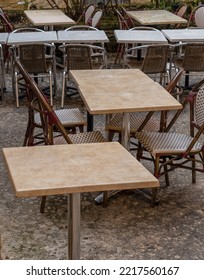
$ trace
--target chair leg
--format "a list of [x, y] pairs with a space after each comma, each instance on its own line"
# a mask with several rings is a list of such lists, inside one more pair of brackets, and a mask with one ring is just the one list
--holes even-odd
[[29, 137], [29, 134], [31, 122], [30, 119], [28, 121], [26, 130], [23, 143], [23, 146], [27, 146], [28, 141]]
[[84, 131], [84, 126], [79, 126], [79, 130], [82, 134]]
[[110, 130], [109, 129], [108, 138], [108, 142], [109, 142], [113, 141], [114, 133], [115, 135], [114, 131]]
[[159, 167], [160, 157], [156, 156], [156, 157], [154, 161], [154, 176], [158, 179], [160, 174], [159, 173]]
[[19, 108], [19, 94], [18, 90], [19, 92], [18, 83], [18, 75], [16, 71], [14, 74], [15, 76], [14, 80], [15, 78], [15, 93], [16, 103], [16, 107]]
[[191, 156], [192, 160], [192, 183], [196, 183], [196, 173], [195, 169], [196, 165], [195, 160], [195, 155], [193, 155]]
[[46, 196], [42, 196], [41, 202], [40, 211], [42, 213], [44, 213], [46, 201]]
[[66, 74], [67, 73], [63, 72], [63, 76], [62, 80], [63, 78], [62, 83], [62, 91], [61, 104], [61, 108], [65, 107], [64, 106], [65, 91], [66, 78]]
[[120, 63], [122, 55], [124, 51], [124, 44], [119, 44], [117, 50], [115, 61], [114, 63], [116, 64], [119, 57], [119, 63]]
[[170, 185], [169, 180], [168, 169], [166, 163], [165, 165], [166, 161], [166, 158], [163, 159], [164, 166], [165, 178], [166, 186], [169, 186]]
[[50, 90], [50, 105], [53, 106], [53, 98], [52, 85], [52, 73], [53, 72], [49, 71], [49, 76]]
[[152, 191], [152, 195], [151, 204], [150, 202], [151, 207], [154, 207], [156, 203], [157, 189], [158, 188], [153, 188]]
[[140, 161], [142, 157], [143, 152], [143, 148], [140, 142], [138, 140], [138, 147], [136, 155], [137, 160]]

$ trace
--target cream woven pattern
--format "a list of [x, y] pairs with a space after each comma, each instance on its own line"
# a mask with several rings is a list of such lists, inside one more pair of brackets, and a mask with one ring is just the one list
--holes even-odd
[[[106, 130], [108, 130], [121, 131], [122, 127], [122, 114], [118, 113], [113, 116], [108, 125], [106, 126]], [[145, 117], [136, 115], [134, 114], [130, 114], [130, 131], [131, 133], [135, 133], [141, 125], [145, 119]], [[151, 118], [145, 126], [144, 130], [154, 131], [158, 131], [159, 129], [159, 121], [152, 118]]]
[[199, 90], [197, 94], [196, 101], [195, 113], [196, 123], [201, 127], [204, 122], [204, 86], [202, 86]]
[[[105, 142], [105, 138], [103, 136], [100, 131], [93, 131], [91, 132], [87, 132], [72, 134], [68, 134], [68, 136], [71, 142], [71, 144], [75, 144], [90, 143]], [[59, 137], [55, 137], [54, 140], [54, 144], [56, 145], [65, 144], [67, 143], [63, 137], [61, 136]]]
[[[139, 141], [143, 144], [144, 148], [154, 156], [158, 153], [165, 153], [175, 154], [183, 152], [185, 152], [187, 148], [193, 139], [191, 136], [186, 135], [178, 133], [173, 133], [175, 132], [169, 133], [151, 132], [147, 131], [144, 131], [140, 132], [136, 132], [136, 136]], [[194, 152], [199, 151], [202, 147], [202, 146], [198, 141], [194, 146], [192, 150], [192, 152]]]
[[[72, 108], [70, 109], [65, 109], [55, 110], [55, 112], [60, 121], [64, 127], [67, 127], [79, 125], [86, 125], [86, 120], [84, 116], [80, 111], [78, 108]], [[38, 112], [36, 115], [35, 113], [35, 122], [40, 125], [41, 124], [40, 115]]]

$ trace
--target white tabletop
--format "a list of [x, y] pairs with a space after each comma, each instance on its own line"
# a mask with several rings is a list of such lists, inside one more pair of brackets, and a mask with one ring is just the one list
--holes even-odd
[[95, 31], [80, 30], [74, 31], [62, 31], [62, 30], [57, 32], [58, 38], [58, 42], [61, 43], [82, 43], [80, 42], [89, 43], [98, 42], [102, 43], [109, 42], [109, 40], [106, 34], [103, 30]]
[[143, 25], [149, 25], [176, 24], [187, 24], [187, 20], [180, 17], [168, 11], [164, 10], [143, 10], [141, 11], [127, 11], [128, 15]]
[[163, 33], [170, 42], [191, 42], [200, 41], [204, 41], [204, 29], [198, 28], [191, 28], [187, 29], [163, 29], [162, 31]]
[[152, 111], [178, 109], [182, 108], [181, 104], [164, 89], [159, 83], [155, 82], [148, 76], [138, 69], [104, 69], [100, 70], [70, 70], [70, 74], [79, 87], [80, 94], [90, 114], [107, 114], [123, 112], [133, 112]]
[[25, 197], [64, 194], [86, 192], [110, 190], [142, 188], [149, 187], [159, 187], [159, 182], [155, 177], [125, 149], [119, 143], [113, 142], [106, 143], [76, 144], [25, 147], [9, 148], [4, 148], [3, 152], [16, 195], [18, 197]]
[[148, 43], [146, 44], [153, 43], [167, 43], [167, 39], [165, 37], [162, 32], [158, 31], [146, 30], [114, 30], [114, 34], [117, 41], [117, 43], [144, 43], [142, 44]]
[[8, 34], [9, 33], [5, 33], [4, 32], [0, 33], [0, 44], [5, 44], [7, 42]]
[[11, 45], [16, 44], [24, 44], [43, 43], [53, 43], [58, 42], [57, 33], [54, 31], [46, 31], [44, 32], [22, 32], [10, 33], [9, 35], [7, 44]]
[[64, 14], [61, 10], [49, 9], [51, 10], [28, 10], [24, 11], [29, 20], [36, 26], [55, 25], [72, 25], [76, 22]]

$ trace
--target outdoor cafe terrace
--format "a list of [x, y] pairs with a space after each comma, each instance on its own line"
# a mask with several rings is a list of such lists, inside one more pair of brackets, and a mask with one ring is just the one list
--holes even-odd
[[[157, 260], [184, 260], [188, 259], [202, 260], [204, 256], [203, 246], [204, 214], [203, 191], [204, 179], [203, 173], [197, 172], [196, 183], [192, 183], [190, 170], [178, 168], [174, 171], [169, 173], [170, 185], [166, 188], [165, 175], [159, 178], [160, 185], [157, 196], [159, 202], [154, 207], [150, 207], [150, 201], [143, 194], [131, 189], [121, 191], [109, 198], [106, 205], [96, 203], [95, 199], [102, 192], [98, 191], [81, 193], [81, 223], [80, 236], [81, 240], [80, 255], [81, 260]], [[5, 72], [5, 83], [6, 87], [3, 100], [0, 101], [0, 239], [0, 259], [20, 260], [24, 259], [49, 260], [56, 259], [60, 260], [67, 259], [67, 196], [63, 194], [47, 196], [44, 214], [40, 212], [41, 197], [16, 197], [3, 154], [3, 148], [22, 147], [28, 119], [28, 108], [26, 99], [19, 95], [19, 108], [16, 107], [16, 102], [13, 92], [11, 64], [9, 64], [9, 70]], [[83, 98], [79, 94], [69, 97], [65, 93], [64, 108], [79, 108], [85, 119], [87, 115], [87, 108]], [[61, 109], [62, 98], [62, 78], [63, 72], [61, 67], [57, 67], [56, 77], [57, 83], [57, 90], [53, 97], [53, 109]], [[189, 133], [189, 105], [175, 123], [175, 132]], [[123, 69], [123, 58], [116, 60], [117, 46], [113, 52], [108, 51], [107, 58], [107, 68], [115, 70]], [[94, 130], [99, 130], [104, 137], [106, 137], [105, 127], [106, 119], [105, 114], [95, 114], [94, 119]], [[142, 159], [141, 164], [153, 175], [153, 163]], [[177, 100], [179, 105], [185, 99], [189, 92], [189, 88], [184, 90]], [[195, 75], [190, 77], [190, 83], [195, 83], [203, 77]], [[185, 88], [186, 76], [182, 75], [179, 85]], [[53, 161], [53, 168], [58, 168], [59, 161]], [[131, 153], [135, 159], [136, 149], [131, 149]], [[112, 141], [118, 141], [117, 134]], [[130, 144], [130, 148], [135, 148], [135, 144]], [[176, 73], [173, 68], [172, 78]], [[173, 110], [168, 115], [173, 116]], [[73, 80], [69, 85], [74, 86]], [[154, 114], [159, 116], [159, 111]], [[101, 166], [101, 172], [105, 171]], [[73, 74], [74, 79], [78, 76]], [[23, 162], [19, 162], [20, 167]]]

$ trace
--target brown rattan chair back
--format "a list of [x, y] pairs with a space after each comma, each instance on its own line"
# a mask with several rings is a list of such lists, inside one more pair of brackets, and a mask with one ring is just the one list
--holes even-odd
[[170, 46], [167, 44], [163, 44], [155, 45], [157, 44], [153, 45], [150, 45], [147, 47], [146, 54], [144, 58], [143, 63], [141, 69], [144, 73], [149, 74], [162, 73], [166, 73], [167, 62], [168, 60], [169, 54], [169, 50]]
[[184, 57], [182, 62], [181, 67], [183, 67], [185, 71], [192, 72], [203, 72], [204, 70], [204, 43], [202, 42], [196, 42], [194, 43], [190, 43], [186, 44], [184, 53]]
[[46, 55], [45, 57], [46, 51], [46, 46], [41, 44], [39, 45], [20, 45], [19, 48], [19, 56], [22, 64], [24, 65], [28, 72], [33, 74], [46, 73], [48, 70], [46, 60]]
[[71, 45], [73, 44], [68, 44], [64, 46], [66, 55], [67, 74], [68, 72], [69, 74], [69, 70], [75, 70], [92, 69], [91, 52], [91, 50], [89, 46], [81, 44], [77, 44]]
[[28, 98], [30, 105], [31, 111], [36, 111], [40, 113], [41, 117], [42, 127], [44, 131], [45, 143], [48, 144], [53, 144], [53, 126], [56, 126], [58, 131], [62, 134], [64, 138], [67, 143], [70, 143], [69, 138], [65, 129], [58, 118], [53, 109], [50, 105], [47, 99], [44, 95], [40, 88], [37, 85], [30, 76], [28, 72], [18, 59], [15, 59], [15, 64], [22, 76], [25, 81], [27, 86], [27, 90]]
[[197, 126], [202, 127], [204, 123], [204, 108], [203, 110], [204, 106], [204, 85], [202, 85], [202, 86], [199, 90], [196, 97], [195, 110], [195, 121], [197, 125]]

